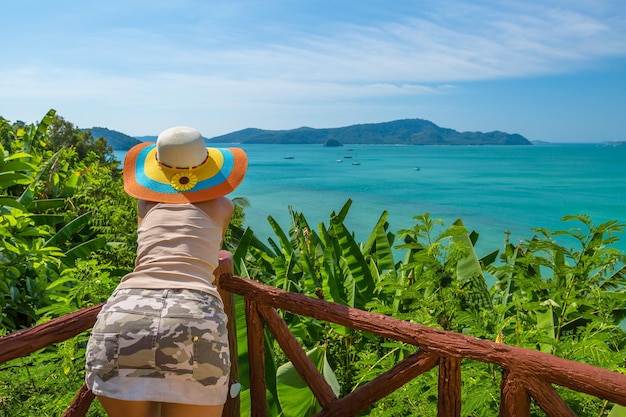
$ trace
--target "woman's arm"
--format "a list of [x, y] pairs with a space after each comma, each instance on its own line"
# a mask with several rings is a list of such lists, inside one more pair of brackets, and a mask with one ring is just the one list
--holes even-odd
[[199, 207], [210, 217], [218, 223], [222, 228], [222, 237], [224, 236], [234, 211], [234, 205], [230, 199], [226, 197], [222, 197], [215, 199], [195, 204]]

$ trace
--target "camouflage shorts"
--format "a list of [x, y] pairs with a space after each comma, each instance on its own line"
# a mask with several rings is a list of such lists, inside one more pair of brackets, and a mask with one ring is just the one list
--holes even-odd
[[115, 291], [101, 311], [93, 328], [86, 352], [86, 383], [95, 394], [125, 400], [142, 400], [207, 405], [221, 404], [225, 402], [229, 375], [230, 363], [226, 323], [227, 319], [220, 299], [201, 291], [177, 290], [120, 289]]

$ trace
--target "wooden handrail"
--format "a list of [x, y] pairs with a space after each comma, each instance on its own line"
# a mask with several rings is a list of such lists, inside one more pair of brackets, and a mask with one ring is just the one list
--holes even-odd
[[96, 321], [96, 317], [103, 304], [83, 309], [34, 327], [16, 332], [0, 338], [0, 364], [27, 355], [52, 344], [61, 342], [71, 338], [91, 328]]
[[[257, 310], [263, 319], [269, 320], [268, 306], [288, 311], [292, 313], [338, 324], [416, 346], [439, 357], [440, 376], [443, 368], [440, 364], [445, 363], [445, 372], [457, 374], [460, 359], [469, 359], [499, 365], [506, 376], [502, 389], [503, 416], [529, 415], [529, 395], [550, 416], [566, 416], [574, 414], [557, 394], [551, 383], [626, 406], [626, 376], [589, 365], [557, 357], [541, 352], [502, 344], [399, 320], [380, 314], [367, 312], [300, 294], [289, 292], [234, 276], [222, 281], [222, 289], [241, 295], [253, 305], [258, 306]], [[336, 415], [329, 411], [337, 403], [328, 400], [325, 393], [318, 396], [321, 405], [331, 403], [319, 416]], [[461, 408], [446, 401], [446, 406], [450, 408], [445, 415], [459, 415]], [[352, 410], [343, 416], [355, 415], [369, 406], [352, 401], [359, 410]], [[440, 391], [440, 414], [442, 405], [442, 394], [449, 393]], [[305, 368], [298, 370], [303, 374], [310, 372]], [[455, 405], [457, 396], [453, 394]], [[253, 405], [258, 402], [252, 398]]]
[[[537, 351], [510, 346], [399, 320], [380, 314], [367, 312], [265, 285], [233, 275], [232, 255], [222, 250], [216, 276], [229, 320], [229, 340], [231, 344], [231, 382], [238, 382], [237, 348], [233, 294], [240, 294], [245, 300], [251, 384], [250, 392], [253, 417], [264, 417], [268, 414], [265, 384], [263, 326], [267, 326], [321, 404], [322, 410], [317, 417], [344, 417], [355, 416], [377, 401], [413, 379], [437, 366], [439, 370], [439, 416], [460, 416], [461, 360], [468, 359], [499, 365], [502, 370], [500, 417], [516, 416], [529, 417], [531, 398], [550, 417], [576, 416], [551, 385], [558, 385], [626, 406], [626, 376], [589, 365], [568, 360]], [[337, 398], [323, 378], [311, 363], [282, 318], [274, 309], [280, 309], [296, 314], [334, 323], [419, 347], [418, 351], [379, 376], [342, 398]], [[71, 338], [92, 327], [101, 304], [50, 321], [41, 325], [0, 338], [0, 363], [27, 355], [48, 345]], [[67, 417], [84, 417], [94, 397], [84, 385], [63, 415]], [[239, 397], [229, 397], [223, 415], [227, 417], [239, 416]]]

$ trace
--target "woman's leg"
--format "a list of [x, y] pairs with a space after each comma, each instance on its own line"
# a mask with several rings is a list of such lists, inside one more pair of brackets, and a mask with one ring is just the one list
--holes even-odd
[[204, 406], [170, 403], [161, 403], [161, 417], [177, 417], [181, 416], [190, 417], [221, 417], [222, 415], [223, 405], [211, 406]]
[[160, 417], [160, 403], [145, 401], [132, 401], [120, 400], [102, 396], [98, 396], [98, 399], [107, 413], [109, 417]]

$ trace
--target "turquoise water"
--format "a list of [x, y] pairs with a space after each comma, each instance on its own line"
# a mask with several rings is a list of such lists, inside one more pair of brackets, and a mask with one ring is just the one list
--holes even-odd
[[[626, 146], [582, 145], [560, 145], [462, 147], [458, 146], [358, 146], [330, 148], [319, 145], [242, 145], [249, 157], [249, 169], [245, 181], [230, 197], [247, 197], [252, 205], [246, 211], [246, 223], [263, 239], [273, 235], [266, 218], [272, 215], [286, 231], [290, 222], [288, 206], [304, 214], [311, 225], [328, 224], [329, 214], [340, 209], [348, 198], [354, 200], [345, 224], [361, 239], [365, 239], [384, 210], [389, 212], [390, 231], [394, 231], [414, 225], [413, 216], [427, 212], [434, 218], [442, 218], [447, 225], [460, 217], [468, 228], [480, 234], [477, 249], [480, 255], [502, 247], [506, 231], [510, 231], [512, 242], [533, 237], [531, 228], [542, 227], [561, 231], [581, 224], [561, 221], [564, 215], [588, 214], [596, 224], [608, 220], [626, 221]], [[621, 233], [618, 248], [626, 251], [626, 237]]]

